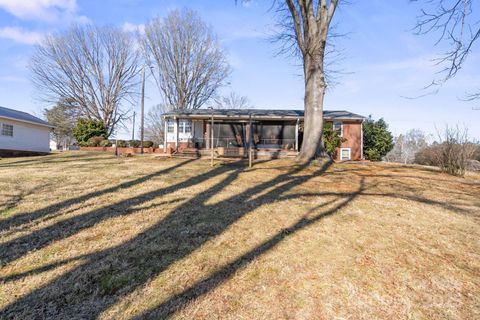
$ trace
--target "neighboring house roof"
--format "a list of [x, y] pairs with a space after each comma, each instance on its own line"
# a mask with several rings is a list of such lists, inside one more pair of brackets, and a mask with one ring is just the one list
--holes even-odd
[[[304, 117], [304, 110], [281, 110], [259, 109], [179, 109], [164, 113], [163, 117], [172, 117], [197, 118], [209, 118], [212, 114], [217, 118], [236, 118], [247, 119], [251, 114], [253, 118], [275, 119], [293, 119], [293, 120]], [[366, 117], [344, 110], [324, 110], [324, 119], [331, 120], [362, 120]]]
[[2, 118], [19, 121], [22, 122], [54, 128], [54, 126], [43, 120], [28, 113], [16, 110], [3, 107], [0, 106], [0, 118]]

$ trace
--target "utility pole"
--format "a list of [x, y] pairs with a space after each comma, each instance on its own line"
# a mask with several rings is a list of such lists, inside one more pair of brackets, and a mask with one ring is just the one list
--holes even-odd
[[141, 120], [140, 118], [141, 126], [140, 130], [141, 140], [141, 145], [140, 143], [141, 150], [141, 154], [145, 153], [144, 152], [144, 108], [145, 88], [145, 65], [142, 70], [142, 75], [141, 73], [142, 81], [141, 79], [142, 84], [141, 85], [141, 116], [140, 114]]
[[132, 136], [132, 140], [134, 140], [135, 136], [135, 119], [136, 113], [134, 110], [133, 115], [133, 121]]

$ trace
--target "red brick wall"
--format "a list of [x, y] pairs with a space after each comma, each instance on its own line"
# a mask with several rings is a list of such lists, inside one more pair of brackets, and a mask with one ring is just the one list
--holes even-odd
[[[361, 160], [361, 153], [362, 127], [362, 123], [358, 121], [343, 121], [343, 137], [346, 141], [342, 142], [341, 148], [351, 148], [351, 160]], [[340, 148], [337, 148], [336, 156], [336, 160], [340, 160]]]
[[[80, 147], [80, 150], [83, 151], [109, 152], [114, 153], [116, 148], [112, 147]], [[117, 151], [121, 154], [129, 153], [134, 154], [140, 154], [141, 152], [141, 148], [119, 147]], [[144, 153], [164, 153], [163, 148], [144, 148]]]

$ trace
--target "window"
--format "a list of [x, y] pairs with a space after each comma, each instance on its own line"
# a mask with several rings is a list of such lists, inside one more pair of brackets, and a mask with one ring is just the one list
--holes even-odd
[[184, 133], [190, 133], [192, 130], [192, 125], [190, 121], [185, 121], [184, 124]]
[[167, 124], [167, 132], [169, 133], [173, 133], [174, 131], [174, 129], [175, 125], [173, 121], [168, 121]]
[[351, 158], [351, 149], [349, 148], [341, 148], [340, 153], [340, 160], [350, 160]]
[[2, 124], [1, 133], [2, 136], [8, 136], [13, 137], [13, 125], [7, 124]]
[[179, 133], [186, 134], [192, 132], [192, 126], [191, 121], [187, 120], [180, 120], [179, 125]]
[[340, 121], [334, 121], [333, 124], [333, 129], [337, 132], [340, 137], [343, 137], [343, 123]]

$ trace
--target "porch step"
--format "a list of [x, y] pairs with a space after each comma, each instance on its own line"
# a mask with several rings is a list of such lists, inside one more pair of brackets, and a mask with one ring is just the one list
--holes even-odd
[[256, 150], [254, 154], [256, 159], [265, 159], [263, 160], [269, 159], [290, 158], [294, 158], [298, 155], [298, 151], [287, 151], [267, 150]]
[[[180, 150], [172, 155], [173, 157], [184, 158], [190, 158], [197, 159], [203, 157], [210, 156], [211, 154], [211, 150], [206, 150], [191, 148], [186, 148]], [[215, 152], [214, 156], [216, 157], [218, 156], [217, 152]]]
[[189, 150], [185, 149], [183, 150], [182, 150], [172, 154], [173, 157], [180, 158], [189, 158], [196, 159], [201, 157], [200, 153], [196, 150]]

